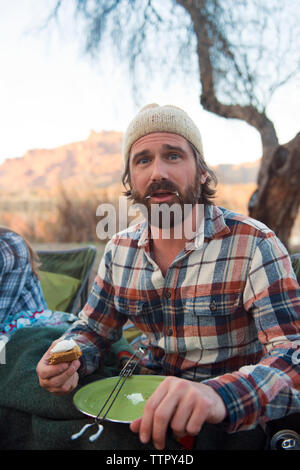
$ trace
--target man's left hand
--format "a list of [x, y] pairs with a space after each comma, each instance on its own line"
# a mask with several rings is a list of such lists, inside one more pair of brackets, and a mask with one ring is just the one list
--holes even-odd
[[191, 381], [170, 376], [163, 381], [147, 401], [142, 417], [132, 422], [130, 426], [131, 431], [138, 433], [142, 443], [148, 443], [152, 437], [153, 445], [159, 450], [164, 449], [167, 429], [169, 425], [176, 436], [181, 437], [185, 435], [195, 436], [199, 433], [204, 422], [207, 422], [216, 424], [222, 422], [225, 418], [227, 413], [226, 408], [222, 399], [212, 388], [207, 385]]

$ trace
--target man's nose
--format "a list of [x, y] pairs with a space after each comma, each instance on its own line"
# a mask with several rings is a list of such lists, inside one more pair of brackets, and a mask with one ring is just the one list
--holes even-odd
[[156, 181], [164, 179], [168, 179], [168, 174], [166, 166], [162, 160], [158, 158], [153, 161], [152, 169], [151, 180], [152, 181]]

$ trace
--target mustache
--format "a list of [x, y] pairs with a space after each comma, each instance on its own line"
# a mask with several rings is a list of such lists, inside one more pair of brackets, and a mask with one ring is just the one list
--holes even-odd
[[148, 187], [144, 196], [144, 198], [148, 198], [149, 197], [154, 193], [160, 190], [166, 191], [174, 193], [179, 196], [181, 194], [180, 193], [177, 187], [172, 181], [168, 180], [161, 180], [163, 181], [159, 181], [151, 183]]

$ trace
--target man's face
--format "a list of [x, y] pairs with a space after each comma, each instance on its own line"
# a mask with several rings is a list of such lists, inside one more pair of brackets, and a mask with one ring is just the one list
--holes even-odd
[[181, 208], [185, 205], [195, 205], [199, 200], [201, 192], [201, 185], [206, 181], [206, 175], [200, 175], [198, 171], [193, 151], [186, 139], [176, 134], [168, 133], [152, 133], [139, 139], [133, 144], [130, 152], [129, 161], [130, 180], [132, 193], [132, 197], [135, 203], [142, 204], [147, 207], [149, 216], [149, 208], [154, 204], [167, 204], [170, 206], [174, 204], [180, 204]]

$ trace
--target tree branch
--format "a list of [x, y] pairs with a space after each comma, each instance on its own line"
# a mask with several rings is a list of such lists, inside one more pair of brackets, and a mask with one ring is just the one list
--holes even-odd
[[246, 122], [257, 129], [260, 134], [262, 143], [263, 153], [262, 163], [260, 168], [259, 183], [262, 179], [272, 159], [272, 151], [278, 144], [278, 140], [275, 128], [271, 120], [267, 117], [265, 113], [259, 111], [254, 105], [226, 104], [222, 103], [217, 97], [214, 78], [214, 69], [210, 54], [212, 43], [209, 35], [207, 17], [204, 0], [176, 0], [190, 14], [193, 24], [195, 34], [197, 38], [197, 52], [199, 64], [200, 76], [200, 80], [202, 88], [200, 101], [204, 109], [225, 118], [238, 119]]

